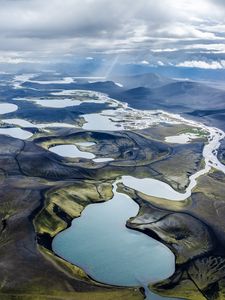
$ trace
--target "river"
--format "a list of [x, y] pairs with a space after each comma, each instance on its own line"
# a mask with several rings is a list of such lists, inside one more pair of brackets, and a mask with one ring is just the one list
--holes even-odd
[[178, 115], [172, 114], [162, 111], [140, 111], [129, 108], [127, 104], [119, 103], [118, 108], [114, 110], [104, 111], [100, 114], [90, 114], [84, 116], [86, 122], [83, 128], [89, 130], [106, 130], [115, 131], [123, 129], [137, 129], [146, 128], [158, 122], [165, 122], [175, 124], [185, 124], [208, 132], [208, 143], [205, 144], [202, 154], [206, 165], [202, 169], [189, 177], [189, 185], [184, 193], [180, 193], [176, 191], [166, 183], [150, 178], [144, 178], [140, 179], [130, 176], [122, 176], [119, 180], [114, 183], [114, 194], [113, 199], [105, 203], [97, 204], [92, 204], [85, 208], [80, 218], [74, 220], [71, 227], [57, 235], [53, 241], [53, 250], [60, 256], [74, 264], [79, 266], [86, 271], [88, 275], [98, 281], [113, 285], [130, 286], [142, 285], [145, 288], [147, 299], [166, 299], [155, 295], [148, 290], [148, 284], [167, 278], [173, 274], [175, 265], [173, 253], [162, 244], [140, 232], [136, 232], [126, 228], [126, 220], [138, 213], [138, 205], [127, 196], [116, 192], [116, 184], [120, 181], [125, 185], [149, 195], [167, 199], [173, 201], [182, 201], [191, 195], [192, 190], [196, 186], [198, 177], [207, 173], [213, 167], [225, 173], [225, 166], [218, 161], [217, 156], [217, 151], [220, 145], [220, 141], [224, 138], [224, 132], [214, 127], [208, 127], [200, 123], [185, 119]]
[[[149, 299], [160, 299], [160, 297], [152, 295], [147, 288], [148, 283], [164, 279], [173, 274], [175, 263], [173, 253], [164, 245], [142, 233], [126, 228], [126, 221], [138, 213], [138, 206], [131, 198], [116, 191], [116, 185], [118, 181], [115, 181], [113, 190], [114, 194], [113, 198], [105, 203], [88, 205], [84, 210], [80, 218], [74, 220], [71, 227], [57, 235], [53, 241], [53, 250], [59, 255], [70, 262], [83, 268], [90, 276], [99, 281], [113, 285], [130, 286], [142, 285], [148, 294]], [[185, 119], [179, 115], [169, 113], [160, 110], [150, 111], [144, 111], [131, 108], [124, 102], [108, 98], [106, 94], [96, 93], [102, 103], [108, 103], [111, 109], [103, 111], [98, 114], [91, 114], [83, 115], [86, 122], [82, 128], [87, 130], [108, 131], [144, 129], [159, 123], [184, 124], [208, 132], [208, 141], [204, 147], [202, 155], [205, 162], [204, 168], [189, 177], [189, 185], [184, 193], [178, 193], [167, 184], [151, 178], [138, 179], [131, 176], [124, 176], [120, 179], [125, 185], [152, 196], [164, 198], [173, 201], [181, 201], [190, 196], [193, 189], [196, 185], [199, 177], [209, 172], [212, 167], [225, 173], [225, 166], [217, 158], [217, 152], [221, 141], [225, 136], [223, 131], [213, 127], [209, 127], [201, 123]], [[30, 127], [45, 128], [59, 125], [61, 127], [66, 124], [35, 124], [29, 123], [25, 120], [7, 119], [2, 122], [19, 126], [14, 128], [1, 128], [0, 134], [8, 134], [23, 139], [29, 138], [32, 134], [24, 131], [22, 127]], [[85, 153], [86, 158], [93, 159], [93, 155]], [[51, 150], [61, 150], [62, 144]], [[17, 78], [18, 84], [25, 79]], [[16, 109], [16, 107], [7, 107], [7, 109]], [[67, 150], [71, 152], [71, 144]], [[79, 149], [75, 148], [77, 154]], [[66, 95], [62, 91], [62, 96]]]

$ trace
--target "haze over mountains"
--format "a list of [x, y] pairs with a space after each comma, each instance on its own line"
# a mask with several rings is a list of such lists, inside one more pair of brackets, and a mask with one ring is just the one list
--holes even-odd
[[178, 80], [172, 79], [153, 73], [148, 73], [146, 74], [138, 74], [130, 76], [114, 76], [110, 77], [106, 80], [96, 78], [96, 81], [85, 79], [76, 79], [76, 82], [66, 84], [48, 84], [42, 85], [36, 82], [27, 82], [23, 84], [24, 87], [35, 88], [42, 90], [47, 88], [54, 89], [62, 88], [65, 89], [82, 89], [93, 90], [106, 93], [115, 98], [127, 102], [131, 107], [142, 109], [161, 109], [176, 113], [190, 115], [192, 118], [199, 119], [209, 125], [216, 126], [224, 130], [224, 124], [223, 120], [225, 116], [225, 90], [206, 85], [206, 84], [188, 80]]

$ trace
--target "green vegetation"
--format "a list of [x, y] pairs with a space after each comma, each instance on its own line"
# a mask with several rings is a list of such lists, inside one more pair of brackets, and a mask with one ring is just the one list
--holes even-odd
[[[62, 212], [68, 216], [70, 221], [74, 218], [79, 217], [83, 209], [89, 204], [95, 202], [104, 201], [108, 200], [112, 198], [112, 187], [111, 183], [98, 182], [97, 183], [80, 181], [66, 186], [61, 188], [51, 190], [47, 192], [45, 198], [46, 204], [45, 206], [35, 219], [35, 226], [36, 232], [40, 234], [47, 233], [52, 237], [53, 237], [68, 226], [67, 222], [60, 218], [60, 212]], [[57, 206], [57, 210], [53, 209]]]
[[[130, 174], [139, 178], [150, 177], [164, 181], [177, 190], [183, 191], [188, 183], [188, 177], [203, 167], [202, 153], [203, 141], [196, 141], [187, 145], [178, 145], [170, 146], [163, 142], [163, 128], [159, 128], [135, 132], [98, 133], [80, 131], [72, 129], [53, 130], [49, 133], [42, 132], [36, 140], [23, 142], [4, 136], [0, 137], [1, 149], [0, 170], [1, 199], [0, 214], [1, 219], [0, 228], [0, 261], [2, 269], [0, 273], [0, 299], [7, 299], [44, 299], [72, 299], [97, 300], [106, 299], [137, 300], [144, 298], [138, 289], [121, 289], [102, 285], [93, 281], [79, 268], [57, 257], [51, 250], [51, 242], [55, 235], [69, 226], [73, 218], [79, 217], [85, 207], [90, 204], [109, 200], [112, 196], [112, 183], [117, 176]], [[120, 185], [120, 191], [129, 194], [140, 206], [139, 215], [126, 223], [129, 227], [156, 236], [175, 253], [177, 265], [174, 276], [151, 287], [159, 294], [177, 298], [182, 297], [192, 300], [210, 299], [219, 300], [225, 288], [223, 278], [225, 278], [223, 257], [224, 233], [225, 229], [224, 216], [224, 197], [225, 179], [223, 174], [213, 171], [206, 176], [202, 176], [191, 198], [184, 202], [168, 201], [144, 195]], [[52, 145], [71, 143], [85, 141], [95, 142], [91, 149], [98, 157], [111, 156], [116, 160], [108, 163], [97, 164], [87, 160], [67, 160], [46, 150]], [[181, 128], [169, 125], [166, 134], [178, 132]], [[204, 274], [208, 274], [204, 287], [200, 279]], [[204, 296], [211, 293], [213, 297]], [[188, 130], [185, 126], [181, 130]]]
[[180, 131], [180, 134], [184, 133], [188, 133], [193, 134], [199, 137], [200, 138], [204, 138], [205, 140], [208, 136], [210, 134], [206, 131], [202, 129], [198, 128], [190, 127], [190, 128], [183, 130]]

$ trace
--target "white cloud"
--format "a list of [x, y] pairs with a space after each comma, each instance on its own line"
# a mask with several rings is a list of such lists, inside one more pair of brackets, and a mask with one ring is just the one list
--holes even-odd
[[33, 63], [33, 61], [31, 60], [26, 60], [21, 58], [5, 57], [0, 57], [0, 63], [14, 64], [27, 63]]
[[149, 62], [145, 60], [142, 60], [140, 63], [144, 65], [149, 65]]
[[161, 61], [159, 61], [157, 62], [159, 66], [164, 66], [165, 64]]
[[[180, 45], [179, 48], [168, 48], [156, 49], [152, 49], [150, 50], [154, 53], [171, 52], [175, 52], [181, 50], [202, 50], [207, 51], [213, 53], [225, 53], [225, 43], [210, 43], [200, 44], [196, 42], [193, 42], [193, 39], [190, 44], [186, 45]], [[202, 51], [199, 51], [199, 53], [202, 53]]]
[[175, 66], [182, 67], [198, 68], [205, 69], [221, 69], [225, 68], [225, 62], [224, 60], [220, 61], [209, 61], [211, 62], [193, 60], [191, 61], [185, 61], [178, 64]]
[[185, 49], [201, 49], [217, 53], [225, 53], [225, 44], [194, 44], [192, 45], [186, 46]]
[[0, 54], [0, 63], [3, 64], [14, 64], [31, 63], [40, 63], [40, 60], [32, 58], [33, 57], [29, 56], [33, 54], [28, 52], [27, 53], [23, 53], [23, 54], [15, 52], [11, 52], [1, 51]]
[[163, 49], [151, 49], [152, 52], [157, 52], [155, 53], [160, 52], [158, 53], [163, 52], [174, 52], [180, 49], [176, 48], [165, 48]]
[[180, 23], [175, 23], [170, 25], [169, 25], [164, 28], [160, 28], [157, 32], [158, 35], [166, 37], [164, 36], [179, 38], [188, 38], [207, 39], [215, 39], [216, 37], [216, 35], [214, 33], [210, 32], [206, 32], [198, 29], [191, 25], [184, 24]]

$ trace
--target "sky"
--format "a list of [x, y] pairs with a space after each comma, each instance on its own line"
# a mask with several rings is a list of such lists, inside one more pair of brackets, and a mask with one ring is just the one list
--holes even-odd
[[119, 62], [156, 66], [192, 67], [206, 69], [225, 69], [225, 0], [115, 0], [111, 1], [105, 0], [0, 0], [0, 63], [12, 64], [31, 63], [48, 63], [56, 61], [74, 60], [82, 57], [88, 61], [99, 59], [105, 60], [110, 59]]

